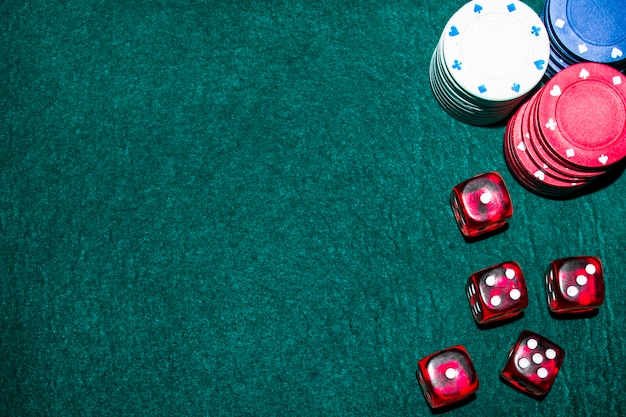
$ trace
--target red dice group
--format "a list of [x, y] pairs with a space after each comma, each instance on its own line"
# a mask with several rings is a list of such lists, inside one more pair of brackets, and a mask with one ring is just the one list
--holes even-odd
[[[598, 309], [604, 302], [605, 293], [603, 267], [599, 258], [592, 256], [577, 256], [551, 261], [545, 276], [545, 288], [549, 310], [555, 315], [588, 313]], [[528, 294], [524, 275], [518, 262], [509, 261], [486, 268], [472, 274], [469, 278], [465, 288], [473, 317], [479, 326], [501, 322], [518, 317], [528, 305]], [[499, 375], [506, 383], [532, 396], [545, 396], [551, 388], [564, 360], [565, 352], [561, 346], [534, 332], [524, 330], [509, 351], [507, 361]], [[429, 355], [418, 362], [417, 378], [428, 403], [433, 409], [455, 404], [473, 395], [479, 388], [478, 377], [468, 352], [463, 346], [454, 346]]]
[[[479, 382], [477, 374], [468, 352], [463, 346], [454, 346], [432, 354], [422, 359], [418, 363], [417, 377], [425, 398], [431, 408], [435, 409], [456, 404], [472, 396], [479, 389]], [[548, 393], [554, 382], [565, 356], [565, 352], [559, 345], [536, 333], [524, 329], [509, 351], [508, 359], [500, 375], [503, 380], [518, 389], [528, 394], [539, 397], [544, 396]]]
[[[472, 315], [478, 326], [497, 325], [519, 318], [529, 303], [528, 291], [523, 271], [517, 262], [508, 261], [477, 271], [469, 276], [465, 288]], [[605, 291], [603, 266], [599, 258], [594, 256], [575, 256], [551, 261], [545, 275], [545, 293], [550, 313], [555, 316], [588, 314], [594, 312], [604, 303]], [[450, 199], [450, 204], [460, 230], [465, 237], [472, 238], [497, 230], [507, 223], [513, 212], [509, 194], [502, 178], [497, 172], [491, 172], [471, 178], [454, 187]], [[499, 377], [509, 385], [531, 396], [542, 397], [549, 392], [562, 365], [565, 355], [564, 348], [539, 334], [524, 329], [509, 350], [506, 362]], [[468, 352], [463, 346], [455, 346], [431, 354], [418, 361], [417, 378], [427, 403], [434, 409], [454, 405], [471, 397], [479, 388], [478, 376]]]

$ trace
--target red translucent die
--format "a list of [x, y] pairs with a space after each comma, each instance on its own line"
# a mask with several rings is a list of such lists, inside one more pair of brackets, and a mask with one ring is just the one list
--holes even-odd
[[528, 305], [528, 295], [524, 275], [518, 263], [514, 262], [506, 262], [479, 271], [471, 275], [467, 281], [466, 292], [473, 316], [477, 323], [482, 324], [499, 321], [513, 317], [521, 313]]
[[538, 334], [525, 330], [520, 335], [517, 342], [510, 350], [508, 360], [501, 374], [503, 379], [521, 391], [536, 396], [545, 396], [551, 388], [559, 371], [566, 353], [561, 347]]
[[459, 184], [453, 188], [450, 199], [450, 203], [457, 223], [462, 233], [469, 238], [498, 229], [507, 223], [512, 216], [513, 212], [510, 195], [502, 177], [496, 172], [491, 172], [478, 175]]
[[573, 314], [587, 312], [597, 309], [603, 304], [605, 296], [605, 288], [602, 263], [599, 258], [591, 256], [580, 256], [560, 259], [551, 262], [545, 277], [548, 306], [552, 312]]
[[426, 400], [433, 409], [455, 403], [469, 396], [479, 389], [479, 384], [476, 372], [468, 353], [463, 346], [454, 346], [430, 355], [422, 359], [418, 363], [417, 377]]

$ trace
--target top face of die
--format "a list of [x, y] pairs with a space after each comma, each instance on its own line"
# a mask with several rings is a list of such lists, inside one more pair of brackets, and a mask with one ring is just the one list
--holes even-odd
[[524, 277], [519, 264], [512, 262], [508, 262], [481, 273], [479, 287], [484, 304], [492, 310], [497, 311], [506, 311], [512, 308], [518, 308], [527, 306], [527, 294]]
[[510, 197], [508, 191], [502, 178], [498, 173], [493, 172], [480, 175], [473, 178], [464, 183], [460, 192], [462, 203], [467, 210], [467, 214], [477, 221], [488, 221], [505, 213], [510, 205]]
[[579, 256], [555, 260], [551, 263], [546, 276], [546, 288], [548, 295], [548, 305], [552, 311], [557, 313], [564, 312], [571, 313], [588, 311], [600, 307], [604, 301], [605, 289], [602, 264], [599, 258], [591, 256]]
[[512, 349], [510, 358], [503, 372], [503, 376], [514, 385], [522, 390], [535, 395], [545, 395], [551, 388], [563, 362], [565, 355], [565, 351], [558, 345], [540, 335], [525, 329], [520, 335], [514, 348]]
[[474, 318], [480, 324], [503, 320], [517, 315], [528, 306], [528, 298], [524, 275], [518, 263], [511, 261], [495, 265], [472, 274], [469, 278], [466, 288], [466, 292]]
[[509, 193], [502, 177], [496, 172], [489, 172], [471, 178], [459, 184], [453, 188], [451, 203], [458, 224], [463, 234], [470, 237], [494, 230], [508, 221], [512, 216], [513, 211]]

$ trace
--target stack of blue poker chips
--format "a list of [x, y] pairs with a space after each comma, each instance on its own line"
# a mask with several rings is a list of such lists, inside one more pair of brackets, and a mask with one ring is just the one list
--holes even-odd
[[550, 58], [546, 73], [546, 78], [550, 78], [560, 71], [571, 65], [582, 62], [596, 62], [610, 65], [623, 72], [626, 72], [626, 0], [547, 0], [540, 15], [550, 37]]

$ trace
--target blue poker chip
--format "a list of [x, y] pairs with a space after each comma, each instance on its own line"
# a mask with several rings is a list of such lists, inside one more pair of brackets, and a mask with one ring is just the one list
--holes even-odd
[[[546, 28], [547, 33], [550, 40], [550, 50], [551, 60], [556, 60], [561, 65], [556, 65], [561, 67], [575, 64], [580, 62], [580, 58], [572, 55], [561, 42], [551, 25], [549, 12], [545, 6], [540, 16], [540, 17]], [[549, 0], [545, 3], [546, 7], [550, 4]]]
[[618, 67], [622, 67], [626, 62], [626, 0], [547, 0], [543, 14], [548, 31], [551, 35], [552, 47], [559, 52], [561, 59], [570, 64], [586, 61], [604, 63]]

